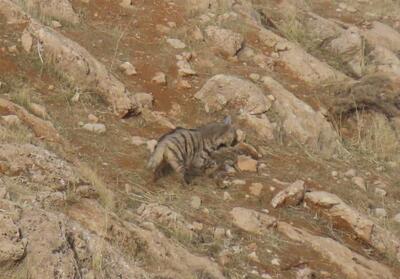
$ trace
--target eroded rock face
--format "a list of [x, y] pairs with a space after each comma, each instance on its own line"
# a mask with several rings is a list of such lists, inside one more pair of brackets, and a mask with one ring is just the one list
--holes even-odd
[[267, 111], [271, 106], [271, 101], [267, 98], [259, 87], [253, 83], [235, 76], [225, 75], [220, 74], [215, 76], [208, 80], [202, 88], [195, 95], [195, 97], [203, 102], [206, 106], [206, 110], [213, 111], [218, 111], [227, 108], [234, 110], [244, 109], [242, 111], [252, 114], [259, 114]]
[[26, 239], [22, 238], [19, 229], [15, 224], [11, 217], [1, 212], [0, 213], [0, 270], [5, 267], [11, 265], [22, 258], [24, 256], [26, 244]]
[[0, 147], [0, 163], [2, 167], [2, 173], [8, 175], [24, 175], [28, 176], [30, 180], [39, 182], [43, 185], [64, 189], [69, 184], [78, 183], [79, 178], [73, 170], [71, 165], [59, 158], [55, 154], [43, 149], [30, 144], [19, 145], [15, 144], [2, 144]]
[[263, 78], [263, 83], [269, 91], [276, 99], [273, 104], [273, 108], [279, 115], [283, 123], [283, 128], [287, 135], [294, 138], [298, 142], [306, 145], [310, 148], [326, 154], [331, 154], [339, 147], [338, 136], [330, 123], [325, 118], [322, 113], [314, 111], [310, 106], [296, 97], [290, 92], [285, 89], [282, 85], [270, 77], [267, 76]]
[[341, 271], [350, 279], [370, 278], [373, 279], [393, 279], [395, 278], [389, 269], [383, 265], [374, 261], [368, 259], [352, 251], [338, 242], [329, 238], [312, 235], [304, 230], [297, 228], [283, 222], [278, 222], [278, 231], [282, 233], [292, 240], [303, 243], [312, 247], [312, 249], [320, 253], [324, 258], [340, 268]]
[[248, 232], [259, 234], [267, 231], [267, 229], [276, 226], [276, 219], [266, 214], [262, 213], [249, 209], [238, 207], [234, 207], [230, 213], [233, 219], [233, 224], [242, 229]]
[[380, 252], [392, 255], [400, 261], [400, 242], [398, 238], [388, 231], [376, 224], [371, 220], [346, 204], [338, 196], [327, 192], [317, 191], [315, 192], [306, 193], [305, 197], [305, 201], [308, 205], [320, 210], [336, 222], [338, 226], [343, 226], [347, 229], [349, 229], [360, 238]]

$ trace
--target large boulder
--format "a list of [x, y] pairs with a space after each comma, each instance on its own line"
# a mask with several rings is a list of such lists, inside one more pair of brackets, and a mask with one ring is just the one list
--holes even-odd
[[266, 112], [271, 106], [271, 101], [267, 98], [259, 87], [253, 83], [247, 80], [235, 76], [218, 74], [214, 76], [206, 82], [202, 88], [195, 94], [195, 97], [203, 102], [207, 111], [219, 111], [225, 108], [227, 108], [233, 111], [237, 111], [241, 110], [246, 113], [255, 114], [260, 114]]
[[208, 26], [205, 31], [207, 36], [207, 40], [216, 50], [218, 52], [227, 57], [231, 57], [236, 55], [238, 51], [242, 48], [244, 39], [242, 35], [233, 31], [215, 26]]
[[396, 53], [400, 51], [400, 33], [391, 27], [382, 23], [376, 21], [372, 23], [372, 28], [364, 30], [363, 35], [370, 44], [374, 46], [382, 46]]
[[122, 82], [121, 82], [107, 70], [107, 68], [94, 57], [85, 49], [77, 43], [65, 37], [59, 33], [36, 22], [32, 21], [28, 28], [33, 37], [40, 41], [43, 47], [43, 54], [44, 59], [54, 63], [52, 66], [73, 84], [78, 85], [87, 90], [94, 90], [111, 105], [116, 115], [123, 117], [129, 114], [140, 112], [140, 105], [136, 103], [134, 98], [130, 98], [130, 94]]
[[337, 134], [330, 123], [325, 118], [321, 112], [314, 111], [309, 105], [299, 99], [286, 89], [279, 83], [270, 77], [267, 76], [263, 78], [263, 83], [269, 91], [276, 99], [273, 104], [273, 110], [277, 112], [282, 122], [283, 129], [287, 135], [301, 144], [303, 144], [316, 151], [318, 151], [328, 155], [333, 153], [339, 146], [339, 139]]
[[50, 121], [44, 120], [34, 115], [29, 112], [23, 107], [7, 100], [0, 98], [0, 114], [15, 115], [27, 126], [32, 129], [36, 136], [52, 142], [61, 142], [62, 140], [56, 129], [55, 129], [53, 125]]
[[266, 214], [257, 212], [257, 211], [240, 207], [234, 207], [230, 213], [233, 219], [233, 224], [243, 230], [249, 232], [259, 234], [264, 233], [270, 228], [276, 226], [276, 219]]
[[301, 203], [304, 197], [305, 191], [304, 181], [300, 180], [298, 180], [283, 190], [278, 193], [271, 201], [271, 205], [275, 208], [282, 206], [296, 206], [300, 203]]
[[298, 78], [310, 84], [314, 85], [330, 81], [341, 81], [350, 79], [346, 75], [336, 70], [327, 64], [310, 55], [299, 46], [294, 43], [287, 40], [264, 28], [259, 28], [258, 37], [264, 45], [275, 50], [277, 54], [276, 62], [282, 65]]
[[315, 192], [310, 192], [305, 194], [305, 201], [308, 205], [321, 211], [331, 219], [329, 220], [334, 220], [335, 224], [351, 231], [359, 238], [369, 244], [380, 252], [394, 256], [400, 262], [400, 240], [394, 235], [385, 229], [376, 224], [371, 220], [346, 204], [337, 196], [327, 192], [317, 191]]

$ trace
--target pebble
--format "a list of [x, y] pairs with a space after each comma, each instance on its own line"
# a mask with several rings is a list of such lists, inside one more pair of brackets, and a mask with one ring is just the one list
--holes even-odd
[[161, 72], [157, 72], [153, 78], [152, 77], [152, 82], [157, 83], [155, 84], [166, 85], [167, 83], [167, 79], [165, 73]]
[[186, 47], [186, 44], [180, 40], [178, 39], [172, 38], [168, 38], [167, 41], [167, 43], [171, 45], [173, 48], [178, 49], [182, 49]]
[[375, 188], [375, 194], [378, 196], [384, 197], [388, 194], [387, 193], [384, 189], [379, 188]]
[[255, 196], [259, 197], [262, 191], [263, 187], [264, 186], [260, 183], [252, 183], [250, 187], [249, 188], [250, 193]]
[[387, 217], [387, 211], [383, 208], [375, 208], [373, 212], [375, 216], [379, 218], [383, 218]]
[[196, 196], [192, 196], [190, 205], [191, 205], [192, 208], [196, 209], [196, 210], [200, 208], [201, 204], [201, 201], [200, 197]]
[[229, 193], [225, 191], [223, 194], [223, 200], [226, 201], [233, 200], [233, 199]]
[[365, 180], [361, 177], [353, 177], [352, 180], [353, 183], [361, 189], [365, 191], [366, 191], [366, 187]]
[[99, 134], [105, 133], [106, 132], [106, 128], [104, 124], [98, 123], [88, 123], [83, 125], [83, 129], [85, 129], [85, 130]]

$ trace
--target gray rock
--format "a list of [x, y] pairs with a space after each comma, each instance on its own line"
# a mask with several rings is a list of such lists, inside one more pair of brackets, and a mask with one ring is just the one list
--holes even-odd
[[82, 128], [88, 131], [93, 132], [99, 134], [105, 133], [106, 132], [106, 128], [104, 124], [98, 123], [86, 123], [88, 124], [84, 124]]

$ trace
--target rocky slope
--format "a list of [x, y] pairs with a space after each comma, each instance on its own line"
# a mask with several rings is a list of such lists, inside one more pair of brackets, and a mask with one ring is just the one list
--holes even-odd
[[[268, 0], [46, 0], [0, 0], [0, 278], [198, 278], [376, 278], [395, 279], [400, 275], [400, 75], [400, 4], [394, 0], [324, 1]], [[197, 177], [190, 188], [183, 188], [173, 175], [154, 183], [145, 163], [158, 137], [177, 126], [192, 127], [220, 119], [232, 114], [240, 143], [233, 148], [215, 154], [221, 166], [216, 177]]]

